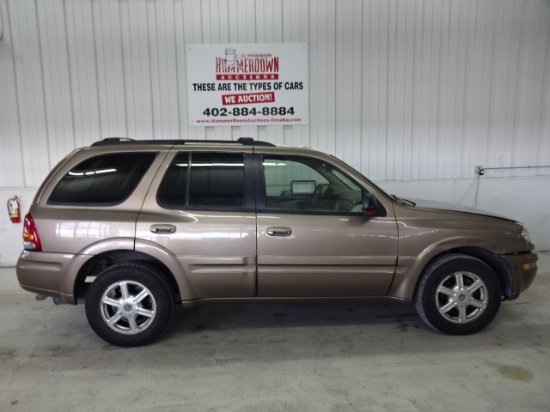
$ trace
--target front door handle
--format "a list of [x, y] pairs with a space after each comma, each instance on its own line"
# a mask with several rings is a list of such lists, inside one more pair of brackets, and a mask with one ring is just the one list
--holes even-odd
[[290, 236], [292, 233], [292, 229], [289, 227], [269, 227], [267, 230], [267, 235], [270, 236]]
[[166, 234], [175, 233], [176, 231], [176, 226], [169, 224], [155, 224], [151, 225], [150, 230], [152, 233], [159, 234]]

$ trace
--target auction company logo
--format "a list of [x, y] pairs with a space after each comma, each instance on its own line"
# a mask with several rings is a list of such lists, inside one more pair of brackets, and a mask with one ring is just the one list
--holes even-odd
[[215, 67], [216, 69], [216, 80], [221, 81], [244, 81], [267, 80], [279, 80], [279, 57], [275, 57], [270, 54], [253, 53], [245, 54], [236, 54], [236, 48], [225, 48], [225, 57], [216, 57]]

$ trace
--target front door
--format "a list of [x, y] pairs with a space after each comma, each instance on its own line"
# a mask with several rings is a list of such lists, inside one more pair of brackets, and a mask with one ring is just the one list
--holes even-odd
[[362, 199], [366, 189], [361, 187], [345, 173], [324, 160], [305, 156], [263, 155], [261, 160], [262, 178], [259, 185], [258, 203], [263, 210], [259, 210], [257, 215], [258, 285], [258, 296], [304, 297], [321, 296], [329, 297], [384, 296], [390, 287], [396, 267], [398, 240], [396, 223], [392, 210], [387, 210], [380, 216], [369, 217], [362, 213]]

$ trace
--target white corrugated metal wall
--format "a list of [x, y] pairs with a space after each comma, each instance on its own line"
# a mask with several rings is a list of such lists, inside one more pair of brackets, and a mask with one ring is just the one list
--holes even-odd
[[[72, 149], [106, 137], [224, 139], [251, 136], [281, 144], [310, 146], [343, 158], [376, 181], [416, 182], [420, 180], [475, 179], [474, 165], [550, 166], [550, 1], [543, 0], [125, 0], [0, 0], [2, 38], [0, 45], [0, 189], [36, 188], [50, 168]], [[310, 125], [301, 126], [189, 127], [187, 116], [187, 94], [184, 47], [186, 43], [231, 43], [305, 42], [309, 43]], [[550, 167], [518, 170], [511, 175], [550, 176]]]

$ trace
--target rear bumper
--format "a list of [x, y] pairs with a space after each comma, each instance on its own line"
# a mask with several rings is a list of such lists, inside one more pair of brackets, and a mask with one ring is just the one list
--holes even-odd
[[16, 268], [16, 272], [20, 286], [24, 289], [31, 292], [60, 299], [65, 302], [75, 305], [74, 292], [75, 281], [79, 268], [92, 256], [88, 255], [79, 255], [23, 251], [19, 258]]
[[512, 277], [512, 294], [508, 299], [516, 299], [521, 293], [529, 288], [533, 281], [537, 271], [537, 265], [538, 255], [533, 252], [524, 252], [526, 253], [521, 253], [502, 256], [507, 262], [511, 271]]

